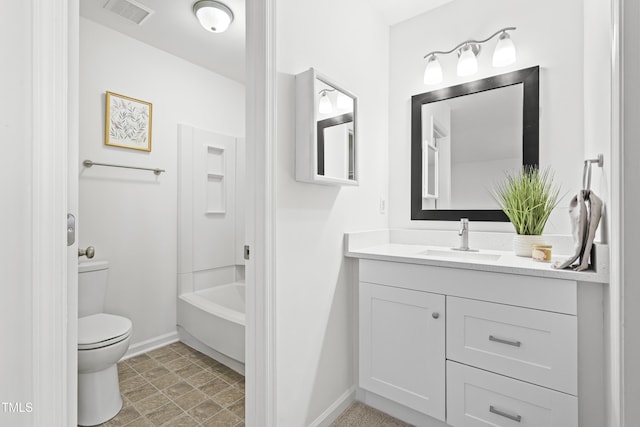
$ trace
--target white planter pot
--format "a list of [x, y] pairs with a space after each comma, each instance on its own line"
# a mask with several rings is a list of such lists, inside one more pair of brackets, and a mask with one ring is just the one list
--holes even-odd
[[535, 244], [544, 244], [545, 242], [543, 236], [539, 235], [523, 235], [515, 234], [513, 241], [513, 248], [514, 252], [517, 256], [530, 257], [532, 256], [532, 246]]

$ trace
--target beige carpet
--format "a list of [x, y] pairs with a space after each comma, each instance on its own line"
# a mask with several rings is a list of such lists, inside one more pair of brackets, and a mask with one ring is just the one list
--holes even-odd
[[331, 426], [332, 427], [411, 427], [411, 425], [403, 422], [375, 409], [358, 402], [354, 402], [351, 406], [347, 408]]

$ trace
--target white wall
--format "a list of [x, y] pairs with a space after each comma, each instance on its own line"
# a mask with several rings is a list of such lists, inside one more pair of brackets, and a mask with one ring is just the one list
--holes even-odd
[[[622, 260], [614, 260], [622, 266], [622, 299], [623, 351], [622, 355], [623, 365], [623, 389], [624, 405], [622, 414], [625, 426], [636, 425], [640, 412], [640, 336], [638, 332], [640, 324], [640, 311], [637, 306], [640, 299], [640, 273], [637, 267], [637, 257], [640, 252], [640, 224], [638, 220], [640, 209], [640, 194], [637, 189], [640, 178], [640, 169], [638, 165], [640, 157], [640, 123], [638, 119], [640, 110], [638, 77], [640, 72], [640, 5], [637, 1], [625, 0], [620, 2], [623, 12], [621, 16], [623, 57], [622, 72], [622, 146], [620, 150], [623, 156], [622, 162], [622, 212], [616, 213], [616, 219], [622, 220], [622, 236], [612, 235], [612, 239], [619, 236], [620, 240], [611, 242], [622, 247]], [[617, 355], [612, 351], [613, 358]]]
[[[32, 141], [31, 128], [32, 120], [30, 108], [31, 96], [31, 25], [30, 2], [1, 2], [0, 7], [0, 61], [8, 66], [3, 67], [3, 77], [0, 81], [0, 88], [3, 95], [0, 104], [0, 139], [1, 143], [0, 168], [0, 191], [3, 201], [3, 207], [0, 211], [0, 220], [4, 223], [0, 248], [0, 285], [2, 292], [0, 303], [1, 322], [0, 331], [4, 341], [0, 367], [0, 402], [24, 402], [33, 401], [32, 350], [32, 297], [31, 293], [32, 285], [31, 266], [32, 262], [31, 229], [31, 189], [32, 161], [31, 157]], [[0, 407], [0, 425], [27, 426], [34, 422], [29, 414], [12, 414]]]
[[[367, 0], [345, 1], [280, 0], [277, 9], [277, 41], [278, 99], [277, 122], [278, 154], [276, 239], [277, 279], [276, 283], [277, 343], [277, 426], [305, 426], [310, 424], [342, 396], [350, 391], [355, 383], [355, 326], [353, 264], [343, 258], [343, 233], [347, 231], [387, 227], [387, 216], [379, 214], [379, 197], [387, 198], [388, 28], [371, 12]], [[359, 161], [359, 187], [333, 187], [295, 182], [295, 75], [306, 70], [313, 67], [359, 97], [360, 142]]]
[[[567, 193], [547, 225], [546, 233], [570, 234], [567, 207], [571, 197], [581, 186], [582, 163], [585, 153], [583, 62], [583, 0], [545, 0], [524, 4], [507, 0], [457, 0], [413, 19], [393, 26], [390, 33], [390, 77], [389, 140], [394, 142], [390, 154], [390, 226], [406, 228], [454, 228], [456, 224], [438, 221], [410, 221], [410, 97], [415, 94], [540, 64], [540, 163], [542, 167], [549, 165], [555, 169], [557, 179]], [[437, 86], [425, 86], [422, 80], [425, 65], [424, 54], [434, 50], [448, 50], [466, 39], [482, 39], [507, 26], [518, 27], [511, 35], [517, 50], [518, 59], [515, 64], [497, 69], [490, 66], [495, 41], [485, 44], [478, 58], [479, 70], [477, 74], [466, 78], [459, 78], [455, 72], [457, 56], [453, 54], [440, 57], [445, 80]], [[513, 227], [507, 223], [472, 224], [474, 230], [513, 231]], [[606, 58], [610, 52], [597, 50], [593, 53]]]
[[[607, 208], [610, 200], [612, 154], [611, 149], [611, 61], [610, 63], [612, 45], [611, 36], [611, 1], [591, 0], [584, 2], [584, 17], [585, 21], [584, 32], [584, 92], [585, 96], [584, 111], [584, 159], [595, 159], [599, 153], [604, 155], [604, 164], [602, 168], [592, 165], [592, 175], [591, 188], [604, 202]], [[599, 228], [600, 240], [606, 243], [610, 242], [609, 231], [611, 227], [611, 220], [609, 210], [605, 207], [605, 214]]]
[[[94, 161], [166, 169], [158, 178], [150, 172], [98, 167], [80, 169], [80, 247], [96, 246], [96, 258], [108, 259], [111, 263], [110, 280], [106, 300], [106, 311], [129, 317], [133, 323], [132, 346], [165, 334], [174, 333], [176, 328], [177, 210], [177, 124], [183, 123], [229, 135], [244, 136], [244, 87], [235, 82], [87, 20], [80, 19], [80, 161], [90, 159]], [[153, 129], [152, 152], [147, 152], [104, 146], [104, 91], [110, 91], [151, 102], [153, 106]]]

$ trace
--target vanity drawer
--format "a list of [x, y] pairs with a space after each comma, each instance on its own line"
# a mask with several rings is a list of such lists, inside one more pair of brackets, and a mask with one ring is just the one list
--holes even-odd
[[575, 316], [454, 297], [447, 297], [447, 359], [453, 360], [574, 395], [577, 395], [577, 320]]
[[576, 397], [552, 390], [453, 362], [447, 360], [447, 424], [456, 427], [490, 426], [549, 427], [578, 427], [578, 402]]

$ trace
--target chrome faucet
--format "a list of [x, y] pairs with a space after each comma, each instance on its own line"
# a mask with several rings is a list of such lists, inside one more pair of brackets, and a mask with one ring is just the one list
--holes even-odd
[[469, 222], [468, 218], [461, 218], [461, 227], [458, 233], [458, 235], [461, 237], [460, 246], [461, 247], [453, 248], [455, 250], [466, 251], [470, 250], [468, 242]]

